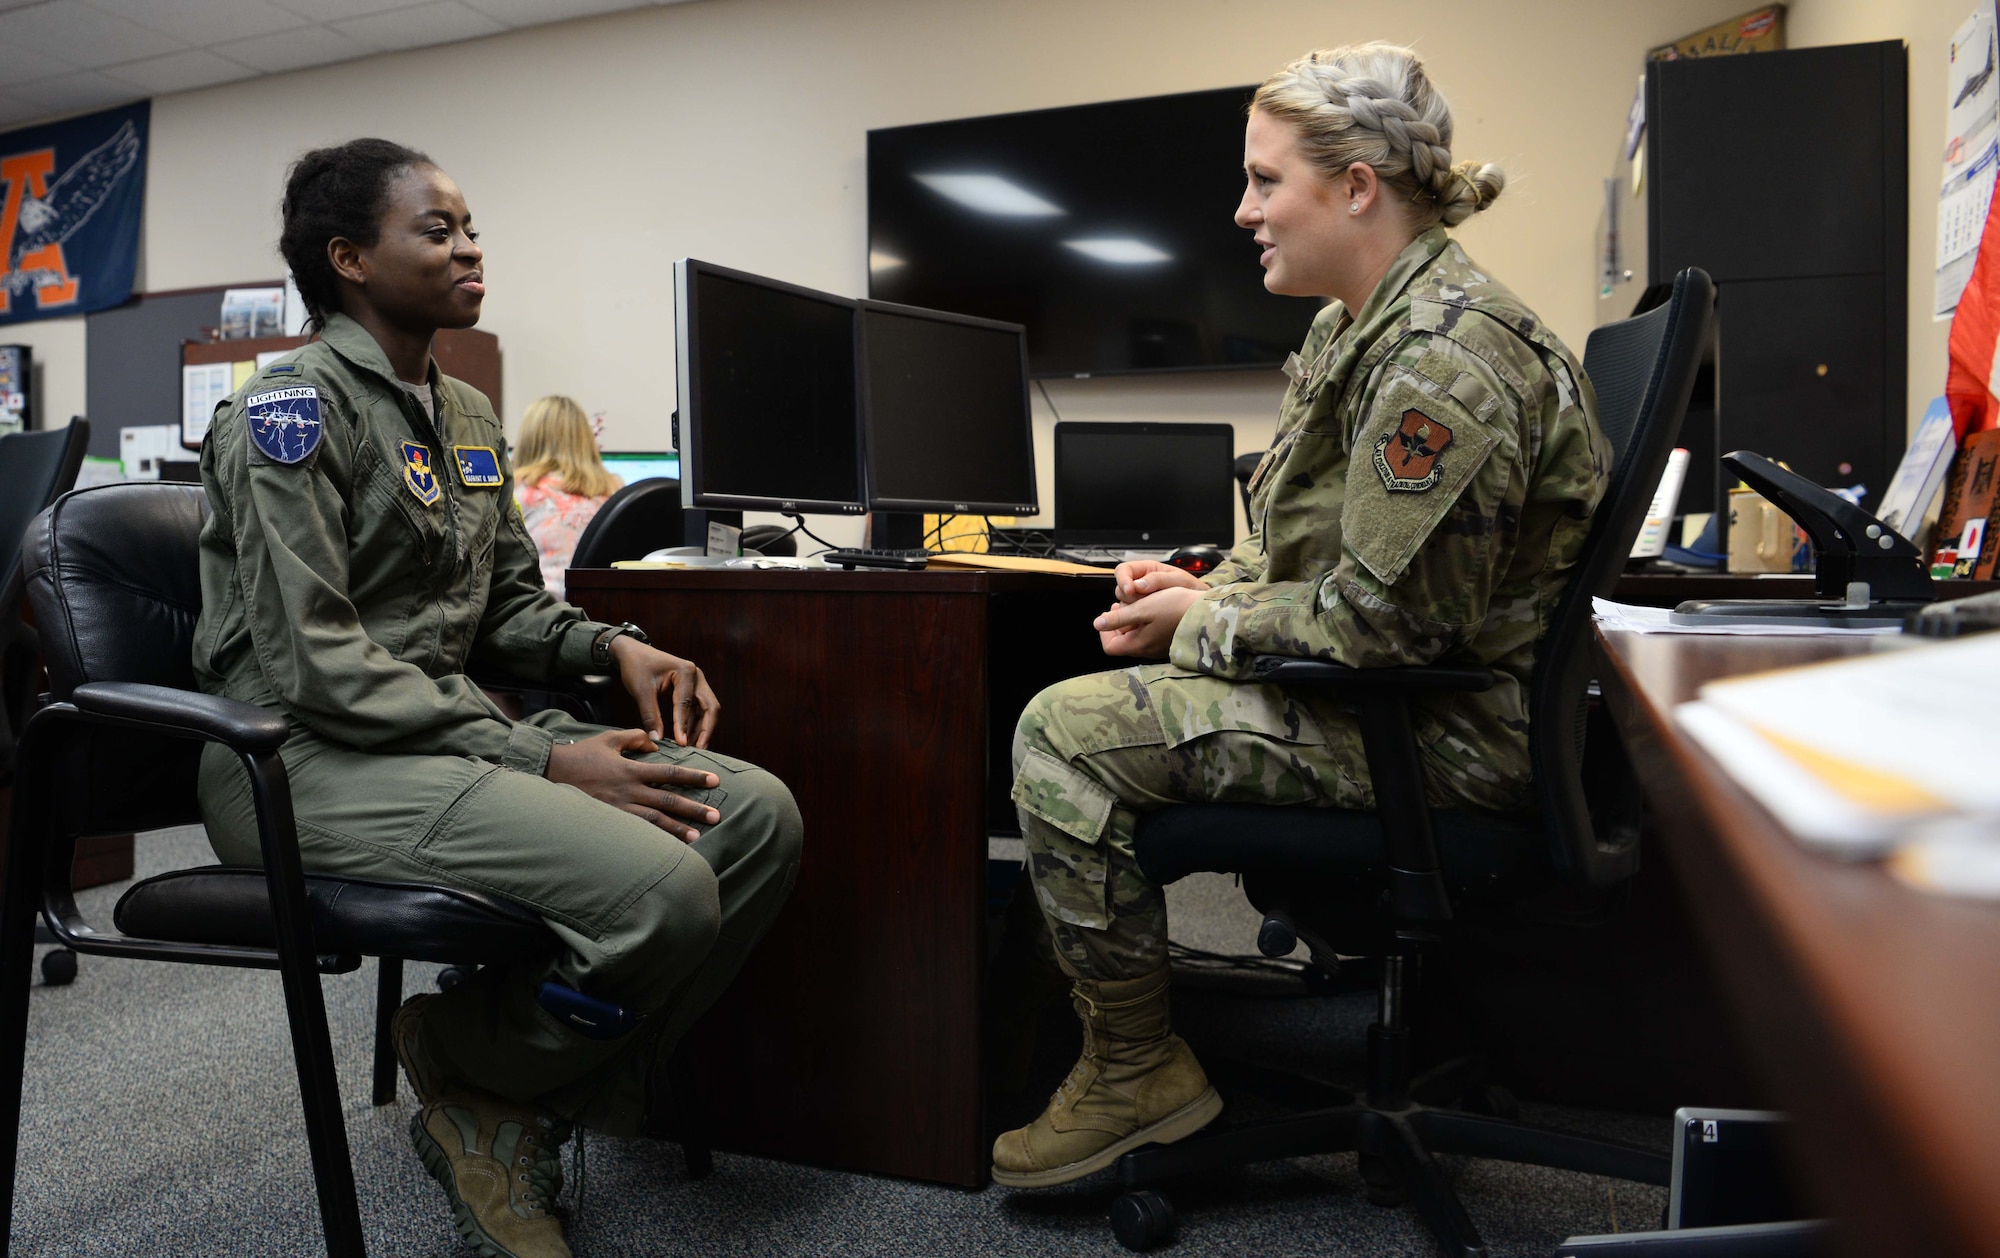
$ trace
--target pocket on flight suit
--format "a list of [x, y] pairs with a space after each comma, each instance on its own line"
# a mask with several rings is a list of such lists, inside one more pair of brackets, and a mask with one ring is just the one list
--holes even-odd
[[1109, 923], [1106, 905], [1108, 854], [1102, 841], [1117, 797], [1086, 773], [1036, 748], [1027, 749], [1011, 795], [1019, 809], [1047, 825], [1053, 834], [1036, 827], [1024, 827], [1033, 884], [1042, 907], [1063, 922], [1103, 930]]

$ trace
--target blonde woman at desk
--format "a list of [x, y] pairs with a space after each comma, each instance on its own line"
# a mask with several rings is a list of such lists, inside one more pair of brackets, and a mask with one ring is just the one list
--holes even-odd
[[536, 545], [545, 587], [558, 598], [564, 597], [565, 573], [583, 532], [607, 498], [624, 484], [603, 465], [589, 417], [578, 403], [567, 396], [553, 395], [539, 399], [526, 410], [515, 454], [515, 495], [529, 532]]
[[1117, 604], [1095, 621], [1104, 651], [1137, 666], [1061, 682], [1030, 701], [1014, 739], [1015, 790], [1036, 901], [1085, 1029], [1083, 1055], [1038, 1119], [996, 1140], [992, 1177], [1016, 1188], [1059, 1185], [1107, 1167], [1126, 1149], [1184, 1138], [1214, 1120], [1223, 1105], [1188, 1046], [1170, 1030], [1166, 900], [1139, 868], [1132, 847], [1138, 814], [1188, 801], [1371, 808], [1374, 802], [1356, 718], [1333, 700], [1255, 681], [1256, 654], [1305, 656], [1362, 667], [1453, 661], [1493, 667], [1500, 681], [1490, 692], [1421, 705], [1415, 715], [1434, 803], [1512, 812], [1532, 800], [1526, 706], [1535, 644], [1569, 576], [1605, 487], [1611, 454], [1578, 360], [1519, 299], [1475, 265], [1446, 231], [1494, 202], [1505, 181], [1497, 167], [1453, 162], [1451, 111], [1410, 49], [1373, 44], [1314, 53], [1279, 70], [1255, 94], [1244, 141], [1246, 188], [1234, 218], [1257, 248], [1271, 293], [1332, 297], [1291, 361], [1275, 441], [1251, 482], [1253, 533], [1206, 578], [1148, 560], [1118, 567]]

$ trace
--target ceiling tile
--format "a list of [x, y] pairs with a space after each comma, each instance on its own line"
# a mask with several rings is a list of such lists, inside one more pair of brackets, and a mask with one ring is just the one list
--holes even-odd
[[279, 6], [317, 22], [331, 23], [400, 8], [412, 7], [413, 0], [272, 0]]
[[324, 27], [305, 27], [298, 30], [222, 43], [214, 47], [214, 51], [227, 58], [266, 72], [280, 72], [333, 63], [369, 55], [374, 49]]
[[76, 63], [33, 52], [0, 39], [0, 83], [16, 86], [20, 83], [52, 77], [78, 69]]
[[380, 50], [388, 51], [453, 42], [498, 33], [507, 29], [503, 24], [454, 0], [439, 0], [435, 3], [331, 24], [337, 31]]
[[195, 89], [250, 77], [258, 72], [200, 48], [110, 67], [101, 72], [107, 76], [138, 87], [151, 94], [164, 94]]
[[84, 0], [96, 8], [115, 13], [199, 47], [229, 40], [247, 38], [307, 26], [308, 19], [283, 9], [267, 0], [144, 0], [143, 4], [127, 0]]
[[470, 6], [510, 27], [525, 27], [645, 6], [652, 0], [463, 0]]
[[85, 69], [183, 50], [186, 42], [90, 7], [77, 0], [56, 0], [47, 4], [0, 13], [0, 44], [62, 59]]
[[126, 103], [142, 98], [146, 94], [128, 84], [118, 82], [94, 72], [84, 71], [11, 88], [10, 94], [41, 109], [45, 115], [93, 109]]

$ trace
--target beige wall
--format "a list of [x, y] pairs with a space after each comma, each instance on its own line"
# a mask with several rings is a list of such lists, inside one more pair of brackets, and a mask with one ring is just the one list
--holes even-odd
[[1944, 393], [1949, 323], [1932, 320], [1938, 196], [1946, 122], [1946, 81], [1949, 40], [1973, 10], [1974, 0], [1794, 0], [1788, 13], [1790, 46], [1803, 47], [1898, 39], [1908, 44], [1909, 99], [1909, 243], [1907, 427], [1913, 431], [1930, 399]]
[[[874, 127], [1251, 82], [1307, 47], [1380, 37], [1418, 45], [1458, 110], [1458, 156], [1503, 163], [1511, 181], [1498, 206], [1461, 230], [1469, 249], [1578, 348], [1594, 319], [1593, 245], [1607, 155], [1619, 138], [1644, 49], [1749, 7], [1748, 0], [1432, 0], [840, 0], [708, 0], [587, 20], [162, 98], [155, 102], [142, 286], [155, 291], [275, 276], [276, 201], [286, 163], [305, 147], [373, 132], [428, 150], [464, 187], [490, 254], [485, 326], [502, 338], [509, 422], [532, 397], [562, 390], [609, 414], [612, 441], [629, 448], [662, 446], [673, 393], [670, 261], [688, 254], [853, 296], [865, 293], [865, 131]], [[1942, 375], [1942, 334], [1928, 324], [1929, 162], [1940, 126], [1943, 43], [1972, 0], [1797, 0], [1791, 9], [1794, 45], [1899, 37], [1912, 41], [1912, 397], [1931, 397]], [[1207, 376], [1049, 382], [1063, 418], [1228, 419], [1245, 451], [1267, 443], [1280, 384], [1274, 371]], [[80, 410], [82, 337], [74, 320], [45, 324], [48, 402], [72, 387]], [[1050, 413], [1036, 396], [1046, 506]]]

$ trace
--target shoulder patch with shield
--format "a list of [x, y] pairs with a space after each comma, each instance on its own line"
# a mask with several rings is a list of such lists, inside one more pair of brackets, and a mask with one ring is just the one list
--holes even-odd
[[1403, 411], [1399, 426], [1376, 443], [1374, 462], [1387, 490], [1398, 492], [1420, 492], [1430, 490], [1440, 480], [1442, 455], [1452, 444], [1453, 434], [1450, 428], [1416, 409]]

